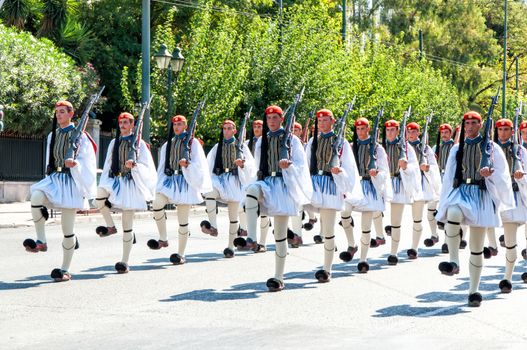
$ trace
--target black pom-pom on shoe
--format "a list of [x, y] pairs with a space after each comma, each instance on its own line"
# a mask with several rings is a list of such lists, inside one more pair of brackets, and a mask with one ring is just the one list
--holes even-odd
[[504, 235], [500, 235], [499, 238], [499, 243], [501, 247], [505, 247], [505, 239]]
[[521, 252], [521, 254], [524, 260], [527, 260], [527, 249], [523, 249]]
[[377, 248], [379, 245], [376, 239], [371, 238], [370, 241], [370, 247], [373, 248]]
[[479, 307], [481, 304], [482, 300], [482, 296], [480, 293], [476, 292], [477, 293], [473, 293], [468, 296], [468, 306], [471, 307]]
[[233, 258], [234, 256], [234, 252], [233, 250], [229, 248], [225, 248], [223, 252], [225, 258]]
[[275, 292], [282, 291], [284, 288], [284, 283], [281, 281], [275, 278], [271, 278], [267, 280], [266, 285], [268, 289], [269, 292]]
[[330, 281], [330, 273], [327, 272], [327, 271], [320, 269], [322, 270], [318, 270], [315, 274], [315, 278], [316, 278], [318, 282], [322, 283], [326, 283]]
[[414, 249], [409, 249], [408, 248], [407, 253], [408, 258], [412, 260], [417, 259], [418, 255], [417, 251]]
[[246, 246], [247, 244], [247, 242], [245, 238], [241, 237], [236, 237], [233, 242], [235, 247], [240, 248], [242, 248]]
[[366, 262], [359, 262], [357, 266], [357, 269], [359, 273], [367, 273], [369, 270], [369, 264]]
[[387, 259], [388, 265], [397, 265], [398, 261], [398, 260], [397, 256], [393, 255], [389, 255]]
[[186, 262], [185, 258], [180, 255], [176, 253], [170, 256], [170, 262], [175, 265], [181, 265], [185, 263]]
[[522, 273], [521, 278], [522, 279], [524, 283], [527, 283], [527, 272], [523, 272], [525, 273]]
[[147, 241], [147, 245], [150, 249], [154, 250], [158, 250], [160, 249], [160, 245], [158, 241], [159, 240], [151, 239]]
[[442, 274], [449, 276], [452, 276], [459, 273], [459, 268], [457, 264], [453, 262], [441, 262], [438, 266], [438, 268]]
[[389, 236], [391, 236], [392, 228], [392, 226], [390, 225], [386, 225], [384, 229], [386, 234]]
[[121, 262], [117, 262], [115, 265], [115, 270], [120, 274], [128, 273], [129, 271], [129, 267], [127, 263]]
[[459, 246], [460, 249], [465, 249], [467, 245], [467, 241], [465, 240], [461, 240]]
[[505, 279], [503, 280], [501, 280], [499, 284], [499, 287], [501, 291], [501, 293], [505, 293], [506, 294], [511, 293], [512, 289], [512, 285], [510, 281]]
[[321, 235], [315, 235], [313, 238], [313, 239], [316, 244], [320, 244], [323, 243], [323, 240]]
[[27, 249], [25, 250], [31, 251], [36, 249], [37, 245], [35, 241], [33, 239], [29, 238], [23, 241], [23, 246]]
[[441, 248], [441, 252], [445, 254], [448, 254], [449, 252], [448, 246], [447, 243], [443, 243], [445, 244], [442, 244]]

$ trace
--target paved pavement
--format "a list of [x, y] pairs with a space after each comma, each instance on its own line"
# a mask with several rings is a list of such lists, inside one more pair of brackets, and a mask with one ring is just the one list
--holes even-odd
[[[385, 265], [389, 244], [370, 250], [371, 271], [367, 274], [357, 274], [357, 258], [350, 263], [335, 262], [332, 282], [319, 285], [313, 277], [323, 260], [323, 246], [311, 244], [311, 237], [319, 228], [304, 233], [306, 246], [289, 250], [286, 267], [286, 291], [268, 294], [264, 283], [274, 273], [274, 254], [272, 250], [264, 254], [238, 253], [234, 259], [224, 259], [222, 253], [226, 245], [228, 221], [223, 207], [220, 211], [220, 236], [214, 239], [199, 232], [199, 223], [203, 218], [203, 206], [193, 210], [190, 222], [191, 235], [187, 248], [188, 264], [180, 266], [172, 266], [167, 259], [177, 246], [175, 216], [169, 213], [170, 247], [157, 251], [149, 251], [145, 241], [156, 236], [155, 224], [148, 213], [141, 214], [134, 224], [138, 242], [132, 249], [130, 274], [117, 275], [112, 267], [121, 257], [121, 235], [101, 239], [94, 234], [94, 227], [102, 222], [99, 214], [80, 216], [75, 228], [81, 242], [72, 264], [73, 281], [56, 284], [49, 279], [50, 270], [59, 266], [62, 259], [60, 217], [47, 225], [49, 251], [45, 253], [31, 254], [24, 251], [21, 242], [28, 237], [35, 237], [29, 215], [29, 204], [0, 204], [0, 258], [0, 349], [93, 349], [97, 347], [139, 349], [229, 349], [236, 348], [377, 349], [383, 347], [414, 349], [524, 349], [527, 344], [527, 287], [518, 276], [527, 269], [527, 263], [520, 258], [513, 280], [514, 291], [507, 295], [500, 294], [497, 286], [503, 275], [504, 251], [486, 262], [481, 287], [484, 301], [480, 309], [466, 307], [468, 283], [468, 250], [462, 251], [462, 272], [454, 277], [441, 276], [436, 265], [445, 258], [437, 248], [419, 248], [420, 259], [407, 261], [404, 251], [409, 247], [411, 230], [404, 230], [401, 245], [400, 263], [396, 266]], [[337, 226], [337, 246], [342, 249], [346, 246], [343, 231]], [[410, 209], [406, 208], [402, 229], [411, 227]], [[522, 228], [518, 238], [520, 250], [525, 246]], [[358, 226], [360, 216], [354, 215]]]

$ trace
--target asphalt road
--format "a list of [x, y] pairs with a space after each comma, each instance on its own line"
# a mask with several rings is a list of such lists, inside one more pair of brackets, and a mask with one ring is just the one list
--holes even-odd
[[[146, 240], [157, 237], [155, 223], [145, 214], [140, 215], [134, 226], [138, 241], [132, 250], [130, 274], [116, 275], [113, 266], [121, 257], [121, 234], [99, 239], [93, 228], [102, 223], [99, 215], [83, 216], [75, 227], [80, 240], [80, 249], [76, 251], [71, 270], [73, 278], [70, 282], [54, 283], [48, 274], [62, 262], [60, 221], [47, 226], [49, 252], [32, 254], [23, 251], [22, 240], [35, 235], [32, 227], [0, 228], [0, 349], [7, 349], [157, 349], [225, 349], [292, 348], [319, 349], [376, 349], [387, 346], [396, 349], [524, 349], [527, 344], [527, 287], [520, 279], [521, 273], [527, 271], [527, 263], [519, 258], [513, 280], [514, 291], [509, 295], [499, 294], [498, 284], [504, 271], [504, 250], [486, 262], [480, 287], [484, 300], [480, 308], [467, 308], [469, 250], [462, 251], [462, 272], [454, 277], [442, 276], [436, 267], [445, 258], [438, 246], [431, 248], [420, 247], [420, 259], [408, 261], [405, 252], [410, 245], [411, 233], [410, 209], [406, 208], [398, 266], [386, 266], [389, 244], [370, 250], [370, 273], [357, 274], [357, 258], [350, 263], [339, 262], [337, 252], [331, 283], [318, 284], [313, 275], [323, 262], [323, 246], [310, 243], [318, 228], [304, 234], [306, 245], [298, 249], [290, 249], [286, 265], [286, 289], [279, 293], [268, 293], [264, 282], [275, 273], [273, 245], [265, 254], [241, 252], [233, 259], [223, 259], [222, 251], [226, 247], [228, 220], [223, 207], [219, 214], [219, 238], [213, 238], [200, 233], [199, 223], [203, 218], [202, 208], [197, 208], [190, 219], [191, 235], [187, 249], [187, 265], [172, 266], [167, 258], [177, 250], [176, 223], [173, 215], [168, 216], [170, 247], [157, 251], [148, 250]], [[342, 229], [337, 226], [337, 247], [345, 250], [346, 244]], [[518, 239], [520, 250], [525, 244], [522, 226]], [[361, 219], [354, 213], [357, 226]], [[428, 237], [428, 226], [423, 233]]]

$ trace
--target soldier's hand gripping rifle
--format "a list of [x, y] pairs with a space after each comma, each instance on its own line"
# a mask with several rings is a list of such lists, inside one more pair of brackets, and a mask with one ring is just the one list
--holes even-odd
[[375, 152], [378, 138], [379, 136], [379, 123], [383, 116], [384, 111], [384, 107], [383, 105], [378, 113], [375, 120], [369, 147], [369, 157], [370, 155], [368, 166], [368, 170], [376, 170], [377, 168], [376, 160], [377, 160]]
[[492, 116], [495, 105], [497, 104], [500, 92], [500, 87], [495, 96], [493, 96], [491, 104], [489, 108], [485, 122], [483, 140], [480, 145], [482, 154], [480, 164], [480, 169], [487, 168], [492, 171], [493, 165], [491, 152], [492, 134], [492, 125], [493, 123]]
[[305, 124], [300, 137], [301, 141], [305, 144], [307, 144], [309, 137], [309, 128], [311, 121], [313, 118], [315, 114], [315, 109], [313, 109], [309, 114], [305, 122]]
[[429, 139], [428, 129], [431, 122], [433, 118], [433, 113], [432, 111], [428, 117], [427, 117], [424, 128], [423, 129], [423, 133], [421, 139], [421, 150], [420, 165], [424, 165], [422, 164], [428, 165], [428, 160], [427, 156], [428, 151]]
[[132, 160], [134, 164], [136, 164], [139, 153], [141, 138], [142, 140], [142, 130], [144, 115], [150, 107], [152, 99], [154, 95], [151, 95], [150, 100], [142, 103], [142, 107], [137, 120], [134, 126], [133, 133], [133, 138], [131, 148], [128, 155], [128, 160]]
[[280, 142], [279, 151], [279, 159], [281, 160], [285, 159], [290, 160], [291, 144], [295, 116], [295, 112], [298, 105], [302, 99], [304, 91], [304, 86], [301, 90], [295, 97], [295, 102], [286, 110], [285, 114], [286, 124], [284, 128], [285, 130], [285, 134]]
[[66, 152], [64, 159], [75, 159], [77, 154], [80, 141], [81, 137], [85, 130], [89, 119], [89, 113], [93, 106], [99, 99], [105, 87], [104, 85], [97, 94], [92, 95], [76, 127], [72, 132], [69, 139], [69, 147]]
[[404, 112], [403, 119], [400, 130], [400, 138], [398, 146], [400, 150], [399, 159], [400, 160], [406, 159], [407, 151], [406, 129], [406, 127], [407, 121], [411, 113], [411, 106], [410, 106], [407, 111]]
[[194, 112], [190, 123], [188, 127], [187, 132], [183, 140], [183, 148], [181, 158], [189, 161], [191, 156], [190, 153], [191, 146], [191, 142], [194, 136], [197, 120], [205, 106], [206, 101], [206, 97], [201, 101], [199, 102], [197, 107]]
[[245, 144], [246, 132], [246, 126], [251, 114], [252, 110], [252, 105], [249, 110], [245, 113], [238, 132], [238, 137], [236, 141], [236, 159], [244, 160], [243, 150], [244, 142]]
[[340, 163], [339, 159], [346, 135], [345, 133], [347, 125], [347, 117], [353, 108], [356, 100], [356, 95], [352, 101], [353, 102], [348, 103], [347, 107], [343, 115], [337, 123], [337, 134], [334, 142], [331, 147], [331, 157], [329, 163], [329, 168], [339, 167]]
[[518, 126], [523, 104], [524, 103], [520, 102], [520, 106], [515, 109], [515, 114], [513, 124], [514, 130], [513, 128], [512, 143], [512, 154], [513, 160], [512, 158], [511, 174], [513, 174], [519, 169], [521, 169], [520, 152], [520, 148], [521, 136], [519, 132], [519, 128]]

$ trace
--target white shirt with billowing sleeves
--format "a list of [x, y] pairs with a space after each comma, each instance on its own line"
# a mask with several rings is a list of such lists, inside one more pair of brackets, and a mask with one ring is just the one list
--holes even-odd
[[441, 177], [438, 164], [433, 149], [428, 145], [426, 145], [427, 148], [425, 154], [427, 162], [429, 166], [429, 171], [422, 172], [422, 184], [423, 198], [426, 202], [433, 201], [438, 201], [441, 191]]
[[220, 196], [219, 200], [226, 202], [243, 202], [245, 198], [245, 190], [248, 185], [256, 180], [256, 163], [246, 143], [244, 143], [242, 150], [244, 160], [244, 164], [243, 168], [237, 167], [237, 175], [233, 175], [232, 173], [222, 173], [219, 175], [214, 174], [214, 165], [217, 153], [218, 145], [217, 143], [207, 155], [207, 160], [213, 187], [219, 192]]
[[[261, 207], [261, 214], [271, 216], [297, 216], [303, 205], [310, 203], [313, 190], [310, 177], [308, 164], [302, 143], [296, 136], [292, 135], [291, 142], [291, 165], [286, 169], [282, 169], [283, 177], [277, 177], [267, 176], [265, 179], [254, 182], [261, 187], [263, 195], [263, 199]], [[255, 157], [256, 165], [259, 166], [260, 162], [261, 146], [262, 138], [260, 137], [257, 142], [255, 149]]]
[[[407, 153], [406, 155], [407, 165], [406, 169], [399, 168], [400, 178], [400, 183], [396, 176], [392, 178], [393, 194], [392, 203], [407, 204], [411, 204], [415, 201], [423, 201], [423, 195], [421, 181], [421, 173], [415, 151], [411, 145], [407, 144]], [[396, 187], [401, 184], [402, 191], [397, 191]]]
[[[86, 134], [82, 134], [75, 159], [77, 165], [69, 169], [71, 174], [63, 173], [53, 173], [37, 183], [31, 186], [31, 192], [38, 190], [44, 192], [48, 200], [53, 208], [61, 208], [84, 209], [88, 208], [87, 199], [92, 199], [96, 197], [96, 159], [94, 146]], [[51, 132], [47, 139], [46, 165], [49, 163], [49, 157], [51, 138]]]
[[[352, 205], [354, 211], [364, 212], [371, 211], [385, 211], [385, 202], [391, 201], [393, 197], [393, 192], [390, 175], [388, 160], [386, 152], [382, 146], [377, 143], [375, 147], [376, 166], [377, 174], [375, 177], [371, 177], [371, 181], [363, 179], [360, 180], [360, 186], [363, 194], [362, 198], [352, 197], [346, 199], [346, 201]], [[374, 187], [372, 191], [371, 185]]]
[[141, 139], [135, 166], [131, 170], [131, 178], [127, 177], [117, 176], [112, 177], [110, 176], [115, 138], [109, 144], [102, 175], [101, 176], [99, 186], [103, 188], [110, 193], [109, 200], [112, 205], [112, 208], [116, 208], [124, 210], [147, 210], [146, 202], [154, 199], [156, 179], [156, 171], [154, 162], [150, 150], [144, 141]]
[[457, 205], [462, 211], [464, 218], [462, 224], [478, 227], [497, 227], [502, 225], [500, 212], [506, 210], [514, 209], [514, 199], [507, 161], [501, 147], [491, 141], [493, 167], [493, 171], [491, 175], [485, 178], [485, 183], [488, 190], [480, 190], [479, 186], [463, 184], [456, 188], [453, 187], [457, 164], [456, 157], [459, 148], [459, 144], [454, 145], [451, 150], [446, 165], [436, 219], [442, 222], [446, 222], [447, 211], [450, 206]]
[[[341, 172], [337, 174], [331, 174], [331, 178], [328, 176], [315, 174], [311, 176], [313, 187], [313, 195], [311, 201], [312, 206], [317, 209], [324, 208], [326, 209], [343, 210], [345, 198], [354, 198], [359, 201], [364, 197], [359, 186], [359, 176], [358, 171], [350, 145], [348, 141], [344, 139], [341, 155], [339, 156]], [[310, 168], [313, 138], [310, 138], [305, 149], [307, 157], [308, 165]]]
[[165, 163], [167, 142], [161, 148], [157, 173], [157, 184], [156, 191], [165, 195], [172, 204], [186, 204], [191, 205], [198, 204], [203, 202], [202, 194], [212, 191], [212, 184], [208, 165], [203, 148], [196, 138], [190, 143], [190, 158], [188, 167], [182, 167], [182, 173], [168, 176], [165, 173]]

